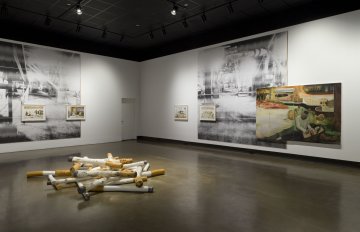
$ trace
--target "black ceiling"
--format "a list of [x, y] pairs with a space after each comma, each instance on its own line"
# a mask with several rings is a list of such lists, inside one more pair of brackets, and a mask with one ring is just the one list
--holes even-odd
[[[360, 2], [347, 0], [338, 1], [324, 0], [85, 0], [79, 1], [84, 12], [80, 17], [74, 12], [79, 0], [9, 0], [2, 2], [0, 13], [0, 37], [61, 48], [127, 59], [140, 61], [229, 40], [241, 37], [297, 24], [324, 17], [359, 9]], [[170, 11], [173, 7], [174, 2], [179, 9], [177, 16], [170, 15]], [[206, 22], [203, 21], [203, 13], [206, 17]], [[184, 19], [188, 26], [184, 27]]]

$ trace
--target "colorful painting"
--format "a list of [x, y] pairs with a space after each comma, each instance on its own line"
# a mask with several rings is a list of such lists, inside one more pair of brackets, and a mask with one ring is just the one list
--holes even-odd
[[330, 84], [322, 84], [265, 88], [257, 89], [256, 114], [256, 135], [257, 139], [272, 142], [284, 143], [287, 141], [299, 141], [317, 143], [336, 144], [340, 144], [341, 140], [341, 83], [332, 83]]
[[279, 144], [271, 144], [256, 140], [256, 89], [265, 87], [282, 86], [287, 84], [287, 31], [243, 41], [224, 45], [204, 50], [199, 52], [198, 69], [198, 84], [197, 88], [198, 96], [198, 105], [207, 104], [211, 104], [216, 105], [216, 123], [205, 120], [200, 120], [198, 126], [198, 138], [200, 139], [243, 144], [248, 144], [266, 146], [274, 146], [279, 147]]

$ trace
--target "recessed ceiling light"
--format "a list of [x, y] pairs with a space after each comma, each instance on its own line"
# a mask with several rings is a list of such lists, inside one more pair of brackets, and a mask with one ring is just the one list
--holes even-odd
[[190, 5], [187, 3], [185, 3], [184, 6], [187, 7]]
[[137, 27], [138, 27], [142, 26], [139, 24], [134, 25]]
[[177, 13], [178, 8], [175, 4], [170, 12], [174, 17]]
[[76, 12], [78, 15], [82, 15], [83, 12], [81, 6], [79, 2], [76, 7]]

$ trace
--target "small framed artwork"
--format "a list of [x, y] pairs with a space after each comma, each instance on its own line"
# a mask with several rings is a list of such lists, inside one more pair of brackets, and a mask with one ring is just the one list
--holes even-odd
[[174, 108], [175, 109], [174, 114], [174, 120], [177, 121], [188, 121], [188, 106], [186, 105], [175, 105]]
[[70, 121], [81, 120], [85, 120], [86, 116], [85, 105], [70, 105], [66, 106], [66, 120]]
[[202, 104], [204, 105], [200, 105], [200, 121], [216, 121], [216, 106], [213, 104]]
[[22, 106], [22, 111], [21, 109], [22, 115], [21, 119], [23, 122], [40, 121], [46, 121], [46, 115], [45, 106], [43, 105], [31, 105], [25, 104], [23, 105]]

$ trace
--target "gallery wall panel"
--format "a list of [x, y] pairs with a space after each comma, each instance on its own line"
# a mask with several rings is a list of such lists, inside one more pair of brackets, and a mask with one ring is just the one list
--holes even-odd
[[[71, 52], [62, 51], [18, 43], [0, 41], [0, 136], [0, 143], [4, 143], [75, 138], [80, 137], [81, 131], [80, 122], [69, 122], [64, 119], [66, 105], [75, 104], [80, 104], [81, 100], [80, 86], [81, 82], [80, 63], [80, 54]], [[24, 117], [24, 109], [21, 107], [24, 105], [43, 105], [43, 110], [28, 111]], [[31, 120], [33, 114], [38, 112], [44, 113], [44, 120], [35, 122]], [[25, 121], [26, 115], [30, 120]]]
[[[79, 53], [71, 51], [67, 51], [43, 46], [24, 43], [25, 46], [40, 48], [40, 50], [51, 51], [52, 55], [49, 56], [48, 52], [41, 55], [43, 60], [53, 60], [56, 58], [67, 57], [67, 63], [72, 67], [79, 66], [75, 78], [71, 78], [71, 85], [79, 88], [78, 93], [75, 98], [60, 99], [56, 98], [56, 106], [61, 106], [62, 111], [52, 113], [51, 117], [56, 118], [67, 124], [75, 125], [79, 125], [78, 129], [80, 130], [80, 122], [76, 122], [66, 121], [65, 115], [66, 104], [79, 104], [86, 105], [86, 120], [81, 122], [81, 137], [80, 133], [75, 137], [64, 139], [64, 136], [55, 140], [46, 140], [9, 143], [7, 144], [0, 144], [0, 153], [59, 147], [110, 142], [121, 141], [121, 101], [116, 101], [123, 97], [138, 98], [138, 94], [139, 77], [140, 73], [139, 68], [140, 66], [138, 62], [129, 61], [84, 53]], [[43, 101], [52, 101], [52, 98], [41, 97], [36, 96]], [[16, 41], [3, 40], [3, 42], [10, 43], [23, 44]], [[36, 101], [28, 101], [28, 104], [41, 103]], [[32, 122], [31, 124], [41, 125], [42, 122]], [[38, 65], [42, 65], [47, 62], [42, 61]], [[68, 56], [68, 54], [75, 54], [76, 56]], [[25, 63], [19, 58], [20, 63]], [[75, 129], [72, 125], [71, 130]], [[36, 67], [34, 64], [30, 67]]]
[[[360, 109], [357, 105], [358, 86], [360, 85], [359, 72], [360, 63], [358, 57], [360, 50], [360, 29], [358, 25], [360, 18], [360, 11], [352, 12], [299, 25], [222, 43], [211, 46], [146, 61], [141, 64], [142, 73], [141, 78], [141, 129], [139, 135], [144, 136], [164, 138], [208, 144], [212, 144], [301, 155], [353, 161], [360, 161], [357, 145], [360, 141], [356, 128]], [[197, 58], [202, 51], [224, 45], [287, 31], [288, 33], [288, 86], [333, 83], [341, 83], [341, 144], [318, 144], [294, 141], [288, 142], [286, 148], [276, 148], [198, 139], [198, 113], [199, 115], [197, 84], [199, 62]], [[172, 113], [173, 107], [178, 104], [189, 105], [189, 121], [185, 123], [173, 121]], [[168, 91], [174, 89], [175, 82], [184, 91]], [[149, 114], [161, 115], [161, 119], [144, 116]], [[156, 109], [152, 108], [152, 102], [156, 102]]]
[[207, 122], [199, 120], [198, 131], [198, 138], [201, 139], [235, 143], [268, 146], [278, 146], [278, 144], [267, 143], [256, 139], [255, 133], [256, 115], [256, 89], [259, 88], [273, 86], [282, 86], [287, 84], [288, 73], [287, 66], [287, 49], [288, 45], [287, 40], [287, 32], [281, 32], [259, 37], [252, 39], [223, 45], [218, 47], [201, 50], [199, 51], [198, 78], [198, 101], [199, 107], [204, 104], [214, 104], [216, 116], [214, 122]]

